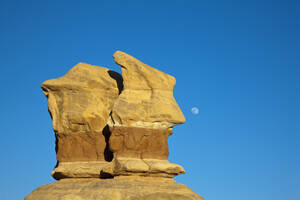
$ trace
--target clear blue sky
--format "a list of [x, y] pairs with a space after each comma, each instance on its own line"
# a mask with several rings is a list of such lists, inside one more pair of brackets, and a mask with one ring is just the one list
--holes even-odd
[[[77, 63], [82, 62], [106, 67], [119, 71], [119, 67], [113, 61], [112, 54], [118, 49], [136, 57], [145, 63], [175, 76], [177, 80], [174, 95], [187, 119], [186, 123], [174, 128], [174, 134], [169, 138], [170, 150], [170, 161], [183, 165], [187, 173], [176, 178], [178, 182], [185, 184], [208, 200], [265, 200], [300, 199], [300, 93], [300, 1], [283, 0], [205, 1], [176, 0], [164, 1], [85, 1], [1, 0], [0, 5], [0, 85], [1, 131], [0, 154], [1, 160], [0, 200], [16, 200], [21, 199], [37, 187], [54, 181], [49, 174], [56, 163], [54, 145], [55, 140], [50, 117], [47, 111], [47, 100], [42, 93], [40, 85], [43, 81], [61, 76]], [[191, 112], [191, 107], [199, 107], [199, 114], [194, 116]]]

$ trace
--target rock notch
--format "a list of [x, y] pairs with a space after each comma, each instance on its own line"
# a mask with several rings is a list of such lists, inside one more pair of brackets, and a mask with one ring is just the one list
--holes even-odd
[[168, 162], [168, 138], [172, 133], [172, 127], [185, 122], [185, 118], [173, 96], [173, 91], [176, 81], [174, 77], [149, 66], [122, 51], [117, 51], [113, 56], [116, 63], [121, 66], [122, 75], [106, 68], [80, 63], [75, 66], [65, 75], [59, 78], [45, 81], [42, 85], [43, 92], [48, 99], [48, 108], [52, 118], [56, 141], [57, 164], [51, 175], [59, 181], [39, 188], [26, 197], [25, 200], [76, 199], [84, 200], [91, 199], [183, 199], [203, 199], [185, 186], [177, 183], [171, 178], [185, 172], [182, 166]]

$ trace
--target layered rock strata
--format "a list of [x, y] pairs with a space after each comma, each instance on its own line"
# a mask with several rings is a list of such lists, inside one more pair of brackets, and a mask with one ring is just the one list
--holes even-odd
[[[133, 57], [123, 52], [117, 51], [113, 56], [116, 63], [121, 66], [122, 75], [124, 82], [124, 89], [114, 104], [111, 117], [108, 123], [112, 134], [109, 141], [110, 146], [115, 158], [112, 164], [103, 170], [114, 175], [121, 175], [142, 174], [146, 176], [157, 176], [158, 172], [161, 176], [170, 177], [185, 173], [184, 169], [178, 165], [170, 163], [167, 160], [169, 154], [168, 149], [168, 137], [172, 132], [172, 126], [186, 122], [180, 109], [173, 96], [173, 91], [176, 81], [174, 77], [149, 66], [145, 64]], [[149, 163], [157, 163], [153, 166], [164, 166], [156, 169], [150, 166]], [[131, 163], [136, 163], [133, 168]], [[152, 159], [150, 162], [145, 159]]]
[[[41, 85], [44, 93], [48, 99], [49, 111], [53, 121], [53, 127], [56, 139], [56, 150], [58, 163], [56, 168], [52, 173], [53, 177], [57, 179], [68, 177], [99, 177], [99, 173], [103, 166], [107, 164], [107, 159], [113, 156], [109, 152], [105, 152], [107, 145], [105, 136], [103, 132], [110, 114], [111, 109], [119, 94], [118, 83], [121, 78], [117, 76], [116, 72], [112, 72], [108, 69], [83, 63], [80, 63], [75, 66], [65, 75], [59, 78], [46, 81]], [[86, 162], [92, 162], [93, 164], [87, 166]]]
[[[103, 67], [94, 66], [84, 63], [80, 63], [72, 68], [67, 74], [59, 78], [45, 81], [42, 85], [43, 92], [48, 97], [49, 111], [53, 120], [53, 127], [56, 137], [57, 165], [51, 175], [56, 179], [76, 177], [78, 178], [97, 177], [101, 176], [99, 172], [113, 176], [124, 175], [135, 175], [156, 176], [161, 173], [165, 177], [171, 177], [185, 172], [181, 166], [168, 162], [168, 136], [172, 134], [172, 127], [177, 124], [183, 123], [185, 119], [173, 96], [173, 89], [176, 83], [175, 78], [147, 65], [125, 53], [118, 51], [114, 55], [115, 62], [121, 66], [122, 75]], [[164, 166], [159, 168], [151, 167], [149, 163], [154, 166]], [[131, 163], [139, 163], [133, 167]], [[113, 162], [108, 163], [114, 158]]]
[[194, 193], [187, 187], [177, 183], [171, 178], [185, 172], [182, 166], [168, 162], [168, 137], [173, 133], [172, 129], [175, 125], [184, 123], [185, 119], [173, 96], [173, 89], [176, 82], [174, 77], [149, 66], [123, 52], [117, 51], [114, 55], [115, 62], [121, 66], [122, 75], [103, 67], [80, 63], [75, 66], [65, 75], [59, 78], [45, 81], [42, 85], [43, 92], [47, 96], [49, 111], [52, 118], [56, 141], [57, 164], [51, 175], [57, 180], [57, 182], [40, 187], [27, 196], [24, 200], [48, 200], [52, 199], [65, 200], [112, 199], [116, 200], [155, 199], [170, 199], [203, 200], [200, 196]]

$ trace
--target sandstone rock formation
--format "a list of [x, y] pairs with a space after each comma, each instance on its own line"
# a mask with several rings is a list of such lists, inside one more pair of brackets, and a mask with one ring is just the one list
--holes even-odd
[[185, 185], [177, 183], [173, 179], [153, 178], [135, 178], [133, 179], [126, 177], [125, 178], [107, 179], [64, 179], [54, 183], [43, 186], [34, 191], [25, 198], [25, 200], [204, 200], [202, 197], [195, 193]]
[[[119, 94], [118, 83], [121, 79], [116, 72], [113, 72], [108, 69], [83, 63], [79, 63], [74, 67], [65, 75], [57, 79], [46, 80], [42, 85], [43, 92], [48, 97], [49, 111], [53, 120], [53, 128], [55, 132], [56, 140], [56, 147], [58, 166], [51, 174], [57, 179], [64, 177], [99, 177], [99, 172], [106, 163], [105, 156], [109, 158], [109, 155], [105, 155], [106, 142], [103, 132], [110, 114], [111, 109]], [[85, 165], [87, 161], [92, 161], [93, 165]]]
[[[180, 109], [173, 96], [173, 89], [176, 82], [175, 78], [145, 64], [131, 56], [123, 52], [117, 51], [114, 55], [115, 62], [120, 65], [124, 82], [124, 89], [114, 104], [111, 117], [109, 122], [110, 128], [112, 134], [109, 141], [111, 149], [114, 152], [115, 162], [111, 163], [112, 166], [107, 166], [104, 171], [113, 175], [138, 174], [143, 170], [143, 175], [150, 176], [157, 176], [158, 172], [161, 176], [168, 177], [172, 177], [186, 172], [181, 166], [161, 160], [167, 160], [169, 154], [168, 149], [168, 136], [172, 134], [172, 128], [174, 125], [184, 123], [185, 119]], [[164, 169], [155, 170], [148, 163], [163, 163]], [[135, 168], [128, 168], [129, 163], [135, 163]], [[151, 162], [144, 159], [151, 159]]]
[[78, 64], [62, 77], [45, 81], [42, 85], [43, 92], [47, 96], [49, 111], [52, 118], [56, 141], [57, 164], [52, 173], [53, 177], [59, 181], [39, 188], [27, 196], [24, 200], [46, 200], [55, 199], [62, 200], [113, 199], [120, 200], [126, 199], [130, 200], [139, 199], [203, 199], [185, 186], [177, 183], [171, 178], [185, 172], [182, 166], [168, 162], [168, 138], [172, 133], [173, 126], [184, 123], [185, 119], [173, 96], [173, 89], [176, 83], [175, 78], [147, 65], [125, 53], [118, 51], [114, 54], [115, 62], [121, 66], [122, 75], [108, 69], [83, 63]]
[[143, 127], [158, 128], [162, 128], [164, 129], [173, 127], [174, 125], [184, 123], [185, 119], [173, 96], [173, 89], [176, 83], [175, 78], [145, 64], [131, 56], [118, 50], [114, 55], [115, 62], [121, 66], [122, 75], [124, 80], [124, 89], [115, 103], [112, 113], [112, 121], [115, 126]]

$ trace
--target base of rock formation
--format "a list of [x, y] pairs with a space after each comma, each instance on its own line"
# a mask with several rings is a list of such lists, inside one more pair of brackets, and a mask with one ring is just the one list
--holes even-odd
[[195, 193], [185, 185], [177, 183], [172, 179], [166, 178], [142, 177], [135, 177], [131, 176], [129, 177], [116, 177], [112, 179], [96, 179], [91, 178], [83, 179], [78, 179], [74, 178], [70, 179], [63, 179], [54, 183], [45, 185], [35, 190], [24, 199], [27, 200], [97, 200], [204, 200], [202, 197]]

